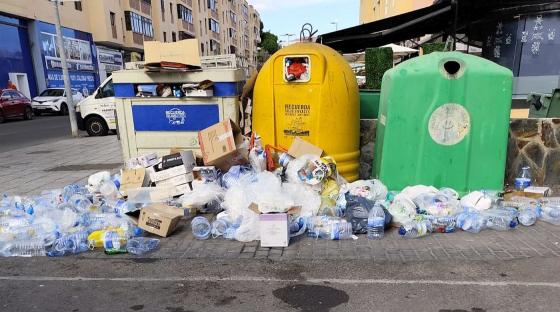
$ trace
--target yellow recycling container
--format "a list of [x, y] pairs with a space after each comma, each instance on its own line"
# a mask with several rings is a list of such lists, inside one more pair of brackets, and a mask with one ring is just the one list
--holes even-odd
[[289, 148], [294, 138], [299, 137], [323, 149], [325, 153], [336, 160], [339, 173], [350, 182], [358, 179], [359, 163], [359, 92], [355, 75], [346, 60], [337, 52], [329, 47], [314, 43], [298, 43], [283, 48], [270, 57], [259, 73], [254, 90], [253, 121], [253, 130], [260, 135], [264, 143]]

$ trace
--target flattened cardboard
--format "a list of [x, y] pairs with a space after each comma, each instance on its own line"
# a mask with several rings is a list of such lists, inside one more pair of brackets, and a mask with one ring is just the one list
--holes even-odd
[[300, 156], [311, 154], [309, 155], [314, 155], [320, 158], [324, 150], [304, 140], [299, 137], [295, 137], [288, 151], [289, 155], [295, 158], [302, 157]]
[[184, 210], [173, 207], [163, 204], [154, 204], [145, 207], [140, 210], [139, 216], [137, 222], [137, 226], [148, 232], [162, 237], [166, 237], [172, 233], [176, 228], [180, 220], [184, 215]]
[[129, 169], [123, 170], [121, 180], [120, 191], [123, 195], [127, 195], [128, 190], [138, 188], [147, 185], [146, 170], [143, 168], [139, 168], [137, 169]]
[[145, 65], [158, 64], [165, 62], [178, 63], [193, 66], [201, 67], [201, 64], [199, 52], [199, 43], [197, 39], [188, 39], [186, 40], [182, 40], [175, 42], [164, 43], [155, 41], [144, 41], [144, 47]]
[[243, 149], [238, 149], [238, 146], [242, 144], [244, 140], [241, 130], [232, 120], [228, 119], [202, 130], [198, 134], [200, 147], [205, 165], [213, 165], [225, 172], [227, 172], [232, 165], [240, 165], [248, 163], [247, 154], [247, 150]]

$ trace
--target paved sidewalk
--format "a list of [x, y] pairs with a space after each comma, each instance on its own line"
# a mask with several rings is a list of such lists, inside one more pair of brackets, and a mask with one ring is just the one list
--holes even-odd
[[60, 188], [71, 183], [85, 183], [89, 175], [102, 170], [114, 171], [121, 167], [123, 162], [121, 147], [116, 135], [101, 137], [84, 137], [75, 139], [70, 138], [51, 143], [42, 144], [6, 152], [0, 154], [0, 194], [17, 195], [24, 195], [39, 194], [42, 190]]

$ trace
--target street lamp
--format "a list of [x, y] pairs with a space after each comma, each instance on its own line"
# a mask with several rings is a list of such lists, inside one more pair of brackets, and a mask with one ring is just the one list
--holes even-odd
[[287, 33], [281, 36], [286, 36], [288, 38], [286, 42], [286, 45], [289, 45], [290, 43], [290, 37], [295, 35], [296, 34], [291, 34]]
[[[75, 110], [68, 69], [67, 64], [66, 55], [62, 34], [60, 18], [59, 7], [58, 3], [63, 1], [59, 0], [48, 0], [54, 3], [53, 4], [55, 9], [56, 17], [56, 24], [57, 42], [59, 47], [59, 51], [60, 55], [64, 82], [66, 96], [66, 100], [68, 111], [71, 127], [71, 131], [72, 137], [78, 137], [78, 131], [76, 119]], [[75, 2], [78, 0], [64, 0], [70, 2]]]
[[335, 25], [335, 29], [337, 32], [338, 28], [338, 22], [332, 22], [329, 24], [331, 24]]

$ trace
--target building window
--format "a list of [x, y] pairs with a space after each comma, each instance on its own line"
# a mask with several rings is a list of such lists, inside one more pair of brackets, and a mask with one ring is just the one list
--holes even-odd
[[177, 41], [176, 34], [175, 32], [172, 32], [172, 41], [175, 42]]
[[82, 11], [82, 5], [81, 1], [77, 1], [75, 2], [74, 3], [75, 9], [79, 11]]
[[161, 0], [160, 5], [161, 7], [162, 21], [165, 21], [165, 1], [163, 0]]
[[236, 36], [236, 30], [233, 28], [228, 28], [228, 32], [229, 38], [235, 38]]
[[200, 14], [201, 10], [200, 0], [198, 0], [198, 3], [199, 12]]
[[180, 4], [177, 4], [177, 13], [178, 19], [181, 19], [191, 24], [193, 23], [193, 14], [192, 10]]
[[204, 43], [201, 43], [201, 55], [205, 54], [204, 53]]
[[142, 17], [142, 20], [143, 32], [142, 32], [145, 36], [153, 38], [153, 30], [152, 21], [148, 18]]
[[167, 33], [165, 32], [163, 32], [163, 41], [166, 42], [167, 42]]
[[218, 10], [217, 9], [217, 0], [207, 0], [208, 2], [208, 8], [214, 11]]
[[110, 12], [110, 25], [113, 27], [115, 27], [115, 14], [114, 12]]
[[171, 19], [172, 24], [174, 22], [173, 11], [173, 4], [171, 3], [169, 4], [170, 10], [169, 8]]
[[230, 18], [233, 25], [235, 25], [237, 22], [237, 18], [236, 14], [232, 11], [230, 9]]
[[131, 31], [135, 33], [144, 35], [148, 37], [153, 37], [153, 28], [151, 19], [143, 17], [136, 13], [129, 11], [125, 11], [125, 23], [127, 31]]
[[210, 19], [209, 22], [209, 30], [210, 30], [216, 33], [220, 33], [219, 23], [215, 20], [214, 19]]

